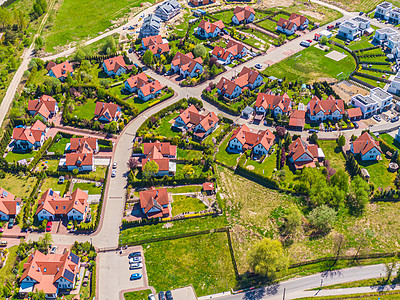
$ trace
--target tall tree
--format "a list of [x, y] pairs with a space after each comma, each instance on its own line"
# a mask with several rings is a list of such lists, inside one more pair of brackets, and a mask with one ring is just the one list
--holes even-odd
[[341, 136], [337, 139], [337, 143], [339, 147], [343, 147], [345, 145], [346, 141], [345, 137], [343, 136], [345, 135], [339, 135]]
[[152, 65], [154, 56], [151, 50], [147, 49], [149, 50], [146, 50], [142, 58], [144, 63], [148, 66]]
[[148, 161], [143, 168], [143, 176], [147, 179], [151, 178], [153, 176], [158, 173], [159, 169], [159, 168], [158, 164], [155, 161], [151, 160], [152, 161]]
[[365, 208], [369, 201], [369, 184], [363, 179], [359, 176], [356, 176], [352, 181], [350, 187], [350, 192], [348, 196], [347, 202], [350, 212], [354, 215], [360, 215], [364, 212]]
[[325, 234], [329, 232], [333, 227], [336, 220], [336, 214], [335, 210], [325, 205], [322, 205], [312, 210], [308, 216], [308, 220], [309, 220], [311, 226], [320, 232]]

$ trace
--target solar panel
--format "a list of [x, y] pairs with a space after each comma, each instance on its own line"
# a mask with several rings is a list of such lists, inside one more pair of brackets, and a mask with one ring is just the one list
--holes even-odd
[[65, 269], [64, 274], [63, 276], [68, 280], [72, 282], [74, 282], [74, 280], [75, 274], [69, 271], [70, 270], [66, 270]]
[[76, 255], [72, 253], [70, 253], [71, 261], [76, 264], [80, 263], [79, 262], [79, 257]]

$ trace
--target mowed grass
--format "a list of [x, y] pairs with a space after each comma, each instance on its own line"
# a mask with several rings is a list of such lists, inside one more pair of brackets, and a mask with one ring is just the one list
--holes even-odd
[[[384, 1], [380, 0], [338, 0], [336, 1], [346, 6], [349, 10], [354, 11], [358, 11], [369, 12], [375, 9], [376, 5]], [[392, 3], [397, 6], [400, 6], [400, 1], [398, 0], [386, 0], [391, 3]]]
[[12, 271], [13, 265], [16, 259], [18, 246], [13, 246], [9, 248], [8, 249], [9, 253], [7, 255], [5, 264], [0, 270], [0, 283], [5, 286], [5, 281], [14, 282], [16, 278]]
[[[400, 297], [400, 292], [392, 291], [389, 291], [385, 292], [373, 292], [365, 294], [349, 294], [345, 295], [327, 296], [318, 296], [318, 300], [339, 299], [347, 299], [360, 298], [364, 300], [375, 300], [379, 299], [386, 300], [392, 300], [399, 299]], [[316, 298], [317, 297], [307, 297], [303, 298], [298, 298], [298, 300], [312, 300]]]
[[60, 155], [64, 154], [66, 145], [71, 142], [69, 138], [62, 138], [58, 141], [53, 143], [51, 147], [49, 148], [48, 152], [54, 152], [55, 155]]
[[28, 198], [32, 191], [34, 186], [37, 182], [37, 178], [35, 177], [31, 177], [15, 175], [14, 174], [6, 173], [5, 178], [1, 178], [0, 181], [0, 186], [16, 196], [16, 197], [27, 198]]
[[400, 149], [400, 143], [397, 141], [390, 135], [386, 133], [382, 134], [380, 134], [379, 137], [380, 138], [393, 147], [398, 149], [399, 151]]
[[[113, 24], [109, 21], [128, 15], [127, 14], [131, 8], [140, 6], [142, 2], [138, 0], [126, 0], [114, 1], [100, 0], [96, 1], [90, 0], [86, 1], [74, 0], [64, 0], [61, 6], [53, 18], [55, 18], [50, 30], [46, 35], [45, 40], [45, 47], [46, 51], [52, 51], [56, 46], [69, 44], [71, 42], [76, 41], [95, 36]], [[154, 0], [150, 0], [146, 2], [154, 3]]]
[[174, 130], [171, 128], [173, 124], [172, 122], [174, 122], [172, 120], [176, 118], [179, 114], [178, 112], [175, 112], [161, 119], [160, 124], [153, 132], [165, 137], [174, 137], [179, 135], [177, 134], [181, 131], [175, 130]]
[[[347, 74], [353, 71], [356, 65], [354, 59], [349, 53], [345, 52], [347, 56], [340, 61], [336, 61], [325, 56], [328, 53], [312, 46], [293, 55], [278, 63], [273, 65], [265, 70], [264, 73], [269, 76], [274, 76], [280, 78], [286, 77], [288, 80], [295, 81], [300, 79], [306, 82], [312, 82], [317, 80], [322, 77], [337, 78], [339, 74]], [[345, 50], [335, 47], [334, 46], [333, 49], [341, 53]]]
[[236, 283], [235, 276], [226, 233], [215, 233], [213, 234], [203, 235], [192, 237], [154, 243], [143, 245], [145, 252], [146, 265], [149, 281], [149, 285], [153, 286], [157, 291], [173, 289], [185, 286], [192, 284], [196, 292], [197, 296], [202, 296], [221, 292], [229, 290], [235, 287]]
[[29, 162], [35, 155], [36, 152], [34, 151], [30, 151], [32, 152], [22, 153], [12, 152], [8, 152], [8, 153], [5, 158], [7, 162], [12, 163], [17, 162], [21, 160], [25, 159]]
[[152, 293], [150, 289], [146, 289], [146, 290], [130, 292], [125, 293], [124, 296], [125, 300], [148, 300], [148, 295]]
[[172, 207], [172, 212], [173, 216], [175, 216], [185, 212], [198, 212], [206, 209], [207, 208], [202, 201], [197, 198], [189, 197], [191, 196], [181, 195], [174, 195], [173, 197], [173, 201], [171, 205]]
[[237, 160], [240, 156], [240, 154], [233, 153], [227, 152], [227, 148], [229, 140], [233, 134], [229, 134], [221, 144], [220, 144], [218, 152], [215, 156], [216, 160], [219, 162], [223, 163], [228, 166], [236, 166], [237, 164]]
[[323, 151], [325, 155], [325, 159], [330, 161], [330, 165], [331, 167], [337, 170], [340, 169], [345, 169], [345, 159], [342, 153], [335, 140], [319, 140], [318, 142], [319, 146]]
[[177, 151], [177, 155], [178, 159], [195, 159], [193, 158], [199, 159], [203, 156], [202, 151], [198, 150], [186, 150], [178, 148]]
[[202, 190], [202, 186], [198, 185], [192, 185], [190, 186], [185, 186], [170, 188], [166, 189], [171, 193], [184, 193], [195, 192], [199, 192]]
[[84, 191], [88, 191], [89, 194], [101, 194], [102, 188], [102, 186], [96, 186], [96, 184], [94, 183], [75, 183], [73, 189], [73, 190], [77, 190], [75, 189], [79, 188]]
[[385, 188], [394, 186], [394, 180], [396, 176], [396, 172], [389, 172], [388, 167], [390, 162], [385, 156], [383, 153], [381, 156], [382, 159], [378, 161], [367, 161], [357, 160], [361, 168], [366, 168], [369, 173], [371, 182], [374, 183], [376, 188], [380, 188], [385, 189]]
[[75, 105], [75, 107], [72, 113], [73, 116], [77, 116], [79, 119], [83, 119], [90, 120], [94, 117], [95, 108], [96, 106], [95, 99], [88, 99], [85, 104], [81, 105]]
[[59, 191], [61, 196], [63, 196], [66, 191], [67, 183], [65, 180], [63, 184], [58, 184], [58, 178], [52, 177], [48, 177], [46, 178], [45, 178], [42, 184], [40, 189], [41, 191], [38, 196], [40, 198], [42, 194], [50, 188], [55, 191]]

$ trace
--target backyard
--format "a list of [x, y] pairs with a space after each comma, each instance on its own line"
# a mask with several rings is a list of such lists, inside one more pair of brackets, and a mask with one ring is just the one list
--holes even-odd
[[172, 212], [173, 216], [179, 215], [179, 214], [187, 212], [192, 212], [192, 213], [201, 211], [206, 209], [207, 208], [202, 201], [195, 197], [188, 196], [184, 195], [174, 195], [173, 197], [173, 201], [171, 205], [172, 207]]
[[237, 165], [237, 160], [240, 156], [240, 154], [238, 153], [231, 153], [227, 152], [227, 147], [232, 134], [231, 134], [225, 138], [223, 142], [219, 145], [219, 149], [218, 152], [215, 156], [216, 161], [220, 162], [228, 166], [232, 166], [232, 167]]
[[325, 160], [329, 160], [330, 164], [331, 167], [337, 170], [340, 169], [345, 169], [345, 159], [342, 153], [335, 140], [319, 140], [318, 143], [319, 146], [323, 151], [325, 155]]
[[74, 109], [72, 113], [75, 116], [80, 119], [84, 119], [89, 120], [93, 119], [96, 105], [96, 99], [87, 99], [86, 103], [82, 104], [76, 104]]
[[0, 186], [16, 196], [16, 197], [27, 198], [28, 198], [32, 191], [34, 186], [37, 182], [37, 178], [35, 177], [30, 177], [23, 175], [23, 176], [14, 174], [6, 173], [4, 178], [0, 178]]
[[166, 189], [171, 193], [183, 193], [200, 192], [202, 189], [203, 188], [199, 185], [190, 185], [186, 186], [183, 186], [170, 188]]
[[383, 153], [381, 156], [382, 159], [378, 161], [365, 161], [357, 160], [361, 168], [366, 168], [369, 173], [370, 177], [370, 181], [375, 184], [375, 188], [381, 188], [383, 189], [394, 186], [394, 180], [396, 176], [396, 172], [388, 172], [389, 161]]
[[84, 191], [88, 191], [88, 194], [101, 194], [102, 188], [102, 186], [97, 186], [96, 183], [90, 182], [86, 183], [85, 182], [81, 183], [75, 183], [73, 187], [73, 190], [75, 190], [78, 188]]
[[28, 162], [34, 157], [36, 152], [34, 151], [23, 153], [9, 151], [5, 158], [7, 162], [11, 163], [15, 163], [21, 160], [22, 160], [26, 159]]
[[40, 190], [41, 191], [38, 196], [40, 198], [42, 194], [50, 188], [55, 191], [56, 191], [60, 192], [60, 196], [63, 196], [66, 191], [67, 183], [67, 181], [63, 181], [65, 182], [61, 184], [58, 183], [58, 178], [52, 177], [46, 177], [43, 181]]
[[61, 139], [53, 143], [49, 149], [48, 148], [48, 152], [53, 153], [55, 154], [53, 155], [63, 155], [65, 151], [65, 148], [68, 143], [70, 143], [70, 139], [68, 138], [61, 138]]

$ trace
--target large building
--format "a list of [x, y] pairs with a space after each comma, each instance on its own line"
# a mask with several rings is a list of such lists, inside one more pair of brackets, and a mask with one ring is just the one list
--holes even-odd
[[355, 107], [360, 107], [364, 118], [368, 118], [376, 114], [387, 110], [391, 107], [392, 103], [393, 96], [389, 93], [378, 87], [370, 90], [370, 95], [364, 96], [360, 94], [355, 95], [351, 97], [351, 104]]
[[140, 37], [142, 38], [152, 36], [159, 35], [161, 27], [161, 23], [162, 21], [160, 18], [153, 14], [152, 14], [144, 18], [142, 26], [140, 30]]
[[336, 99], [331, 95], [325, 100], [321, 100], [317, 97], [315, 95], [307, 105], [307, 113], [309, 117], [311, 122], [322, 122], [328, 120], [332, 121], [336, 121], [342, 119], [345, 114], [344, 101], [340, 99]]
[[155, 10], [154, 14], [164, 22], [169, 20], [175, 16], [179, 13], [181, 9], [181, 5], [175, 0], [168, 0], [157, 6], [156, 10]]
[[350, 151], [355, 155], [360, 155], [361, 159], [361, 160], [365, 161], [368, 160], [377, 160], [378, 156], [382, 155], [382, 151], [378, 143], [370, 136], [368, 132], [364, 132], [363, 134], [351, 143]]

